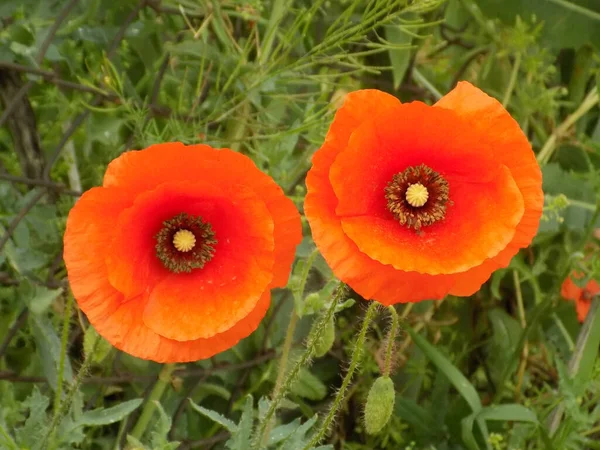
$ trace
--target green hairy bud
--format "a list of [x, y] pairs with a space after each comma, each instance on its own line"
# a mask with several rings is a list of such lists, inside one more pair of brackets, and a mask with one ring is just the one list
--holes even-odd
[[376, 434], [380, 432], [388, 422], [391, 416], [393, 410], [395, 399], [395, 393], [393, 381], [387, 376], [382, 376], [375, 381], [369, 392], [365, 409], [365, 423], [367, 434]]
[[335, 322], [333, 316], [326, 325], [323, 333], [316, 345], [315, 354], [316, 357], [321, 357], [325, 355], [331, 348], [334, 342], [335, 338]]

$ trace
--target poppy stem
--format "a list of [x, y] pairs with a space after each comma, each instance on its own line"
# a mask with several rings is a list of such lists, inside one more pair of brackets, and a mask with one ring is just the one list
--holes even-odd
[[355, 372], [362, 359], [367, 332], [379, 306], [379, 302], [371, 301], [363, 320], [362, 326], [355, 344], [349, 368], [345, 376], [327, 415], [313, 436], [308, 445], [303, 448], [306, 450], [315, 447], [325, 436], [328, 432], [331, 425], [337, 413], [344, 402], [347, 390]]
[[276, 381], [273, 393], [273, 397], [277, 397], [281, 390], [286, 372], [287, 365], [295, 331], [298, 320], [298, 315], [294, 309], [291, 315], [286, 334], [283, 347]]
[[136, 423], [131, 434], [131, 436], [138, 440], [142, 437], [153, 415], [156, 408], [156, 402], [159, 402], [166, 388], [170, 383], [172, 374], [176, 367], [176, 364], [164, 364], [158, 376], [158, 379], [151, 392], [145, 404], [141, 414]]
[[[72, 295], [67, 295], [64, 313], [61, 341], [61, 348], [58, 371], [57, 378], [57, 383], [53, 407], [54, 411], [53, 423], [57, 423], [60, 419], [63, 389], [66, 354], [68, 343], [68, 338], [73, 306], [73, 299]], [[49, 436], [50, 448], [53, 448], [55, 435], [56, 431], [56, 427], [51, 428]]]
[[[287, 329], [282, 351], [281, 357], [274, 389], [272, 394], [272, 398], [277, 398], [282, 390], [283, 384], [285, 378], [287, 365], [295, 331], [298, 320], [298, 315], [294, 307], [292, 311], [289, 323]], [[261, 441], [261, 445], [265, 444], [264, 440], [268, 437], [272, 428], [272, 423], [268, 422], [263, 433], [263, 440]]]
[[[90, 352], [85, 354], [85, 357], [75, 380], [72, 384], [64, 400], [61, 401], [59, 410], [53, 416], [52, 421], [48, 430], [42, 441], [42, 444], [40, 448], [46, 448], [53, 450], [56, 448], [58, 443], [54, 441], [57, 428], [63, 417], [67, 414], [75, 396], [79, 392], [79, 388], [89, 369], [93, 361], [93, 356], [101, 339], [97, 338], [94, 343]], [[50, 444], [46, 447], [46, 443]]]
[[393, 305], [392, 305], [387, 308], [391, 316], [392, 322], [387, 338], [387, 346], [386, 350], [384, 368], [383, 375], [389, 377], [391, 371], [392, 365], [392, 359], [394, 352], [395, 341], [398, 327], [399, 326], [398, 315]]
[[337, 305], [344, 299], [347, 294], [347, 289], [345, 284], [340, 284], [326, 312], [317, 321], [311, 333], [308, 337], [305, 351], [287, 373], [284, 381], [277, 395], [273, 396], [268, 409], [257, 430], [252, 448], [263, 448], [269, 437], [269, 431], [272, 425], [271, 422], [278, 407], [296, 380], [301, 369], [310, 362], [314, 355], [321, 338], [326, 329], [329, 322], [334, 317]]

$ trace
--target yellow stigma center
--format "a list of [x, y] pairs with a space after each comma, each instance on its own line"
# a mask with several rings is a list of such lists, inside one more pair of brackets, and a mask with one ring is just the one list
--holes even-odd
[[416, 183], [411, 185], [407, 188], [405, 197], [407, 202], [414, 207], [421, 207], [425, 205], [429, 197], [428, 189], [420, 183]]
[[195, 235], [189, 230], [182, 229], [178, 231], [173, 235], [173, 244], [176, 249], [181, 252], [187, 252], [193, 249], [195, 245], [196, 241]]

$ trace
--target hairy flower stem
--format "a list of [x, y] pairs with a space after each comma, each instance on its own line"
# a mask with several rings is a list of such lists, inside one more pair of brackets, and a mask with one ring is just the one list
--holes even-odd
[[55, 416], [59, 412], [62, 398], [62, 393], [64, 378], [64, 372], [70, 324], [70, 320], [72, 315], [73, 303], [73, 299], [72, 295], [67, 295], [64, 313], [61, 340], [61, 349], [57, 379], [57, 386], [54, 401], [54, 412]]
[[268, 426], [281, 402], [289, 391], [291, 387], [296, 380], [301, 368], [309, 364], [313, 357], [317, 348], [319, 341], [326, 329], [329, 321], [333, 318], [337, 306], [347, 293], [346, 285], [341, 284], [333, 297], [330, 305], [326, 312], [319, 318], [311, 333], [308, 337], [306, 348], [304, 352], [287, 373], [284, 381], [277, 395], [274, 395], [267, 411], [259, 426], [253, 442], [252, 448], [259, 449], [264, 447], [268, 439], [268, 430], [271, 426]]
[[[67, 394], [65, 400], [60, 403], [60, 407], [54, 415], [48, 431], [43, 439], [41, 448], [47, 448], [50, 450], [57, 448], [58, 444], [55, 440], [56, 431], [62, 419], [67, 413], [74, 398], [78, 391], [80, 386], [92, 363], [94, 354], [100, 340], [101, 339], [97, 338], [90, 352], [86, 355], [75, 380]], [[44, 444], [49, 443], [47, 447]]]
[[[272, 399], [278, 397], [282, 389], [288, 363], [288, 361], [295, 331], [298, 320], [298, 316], [294, 308], [293, 308], [284, 341], [277, 377], [272, 395]], [[264, 436], [268, 437], [272, 428], [272, 424], [270, 420], [266, 425]], [[265, 443], [262, 441], [261, 445]]]
[[139, 440], [143, 435], [153, 415], [156, 408], [156, 402], [159, 402], [166, 388], [170, 383], [172, 374], [176, 367], [176, 364], [164, 364], [158, 376], [158, 379], [145, 403], [143, 410], [135, 425], [131, 434], [131, 436]]
[[[53, 408], [54, 414], [52, 424], [58, 421], [61, 408], [62, 397], [63, 393], [64, 373], [69, 331], [73, 305], [73, 299], [72, 295], [67, 295], [64, 313], [61, 340], [61, 348], [58, 371], [57, 378], [57, 385], [54, 400]], [[51, 432], [48, 437], [52, 448], [56, 431], [56, 427], [51, 428]]]
[[387, 345], [385, 357], [383, 376], [389, 376], [391, 371], [394, 346], [398, 327], [399, 325], [398, 316], [396, 310], [392, 304], [388, 308], [392, 321], [391, 327], [388, 334], [387, 341]]
[[315, 447], [325, 436], [328, 432], [333, 421], [337, 413], [343, 404], [348, 387], [357, 368], [361, 361], [367, 332], [374, 317], [379, 304], [375, 301], [371, 301], [362, 323], [361, 329], [355, 344], [349, 368], [344, 378], [341, 386], [331, 406], [327, 415], [314, 435], [308, 445], [303, 448], [306, 450]]

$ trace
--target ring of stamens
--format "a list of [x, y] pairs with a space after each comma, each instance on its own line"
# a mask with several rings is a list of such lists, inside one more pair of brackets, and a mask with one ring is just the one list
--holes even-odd
[[201, 269], [213, 258], [217, 241], [210, 223], [203, 221], [201, 217], [188, 215], [187, 213], [181, 213], [163, 222], [163, 226], [155, 236], [156, 243], [155, 247], [156, 255], [166, 269], [174, 273], [190, 272], [194, 269]]
[[449, 201], [449, 185], [446, 179], [426, 165], [422, 164], [417, 166], [411, 166], [401, 172], [395, 174], [384, 190], [388, 209], [401, 224], [418, 232], [422, 227], [430, 225], [444, 219]]

